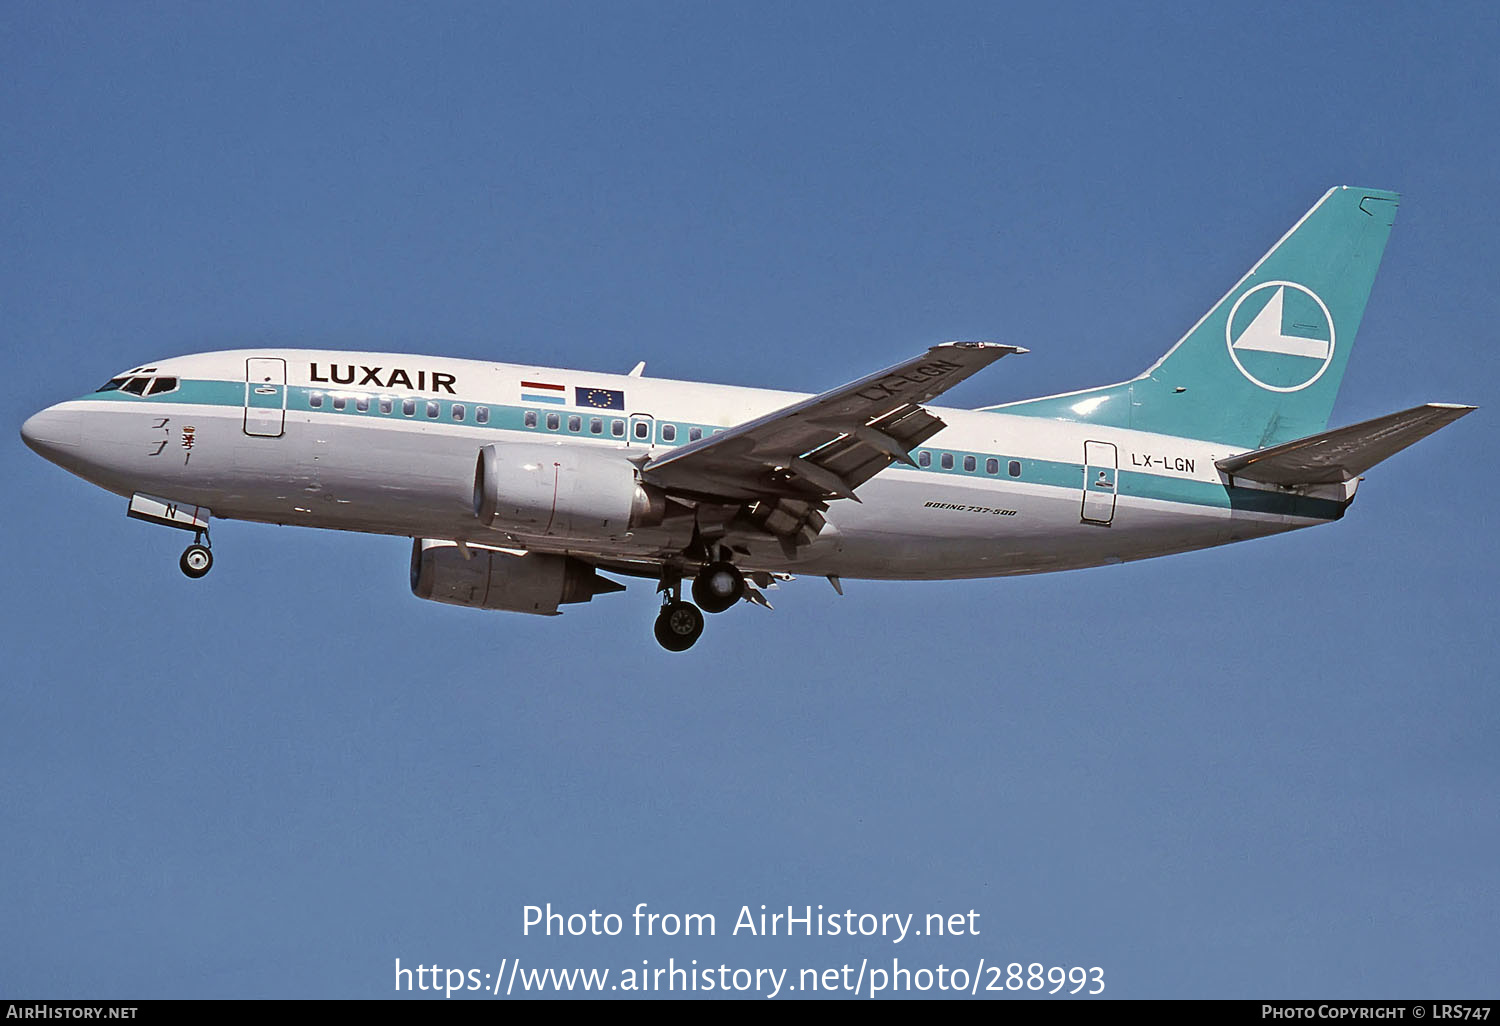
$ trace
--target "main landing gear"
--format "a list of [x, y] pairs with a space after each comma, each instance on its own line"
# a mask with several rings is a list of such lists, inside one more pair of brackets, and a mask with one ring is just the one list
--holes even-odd
[[731, 563], [722, 560], [710, 564], [700, 570], [693, 582], [691, 590], [694, 601], [705, 611], [711, 613], [723, 612], [734, 606], [744, 595], [746, 588], [743, 576]]
[[208, 540], [206, 534], [199, 533], [195, 538], [195, 542], [187, 547], [180, 557], [179, 566], [183, 574], [192, 579], [197, 579], [206, 575], [213, 566], [213, 556], [207, 544]]
[[692, 582], [691, 593], [696, 605], [681, 598], [681, 577], [664, 577], [661, 587], [665, 597], [654, 627], [655, 639], [667, 650], [676, 652], [685, 651], [698, 640], [704, 629], [704, 612], [717, 613], [726, 611], [746, 595], [747, 586], [743, 574], [728, 561], [718, 560], [701, 568]]
[[656, 639], [667, 651], [681, 652], [691, 647], [701, 635], [704, 627], [703, 613], [691, 603], [678, 599], [664, 604], [655, 622], [654, 629]]

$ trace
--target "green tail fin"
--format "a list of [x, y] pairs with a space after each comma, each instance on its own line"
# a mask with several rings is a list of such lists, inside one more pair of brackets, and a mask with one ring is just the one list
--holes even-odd
[[1213, 440], [1259, 448], [1317, 433], [1326, 427], [1397, 209], [1398, 193], [1340, 186], [1331, 190], [1156, 364], [1130, 382], [988, 408], [1008, 413], [1090, 423]]

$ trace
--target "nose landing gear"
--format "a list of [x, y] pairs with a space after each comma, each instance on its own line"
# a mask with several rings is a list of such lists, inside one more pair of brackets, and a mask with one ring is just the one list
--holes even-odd
[[190, 531], [194, 534], [194, 542], [185, 549], [179, 560], [179, 566], [184, 575], [193, 579], [201, 578], [209, 572], [213, 563], [208, 534], [212, 511], [205, 507], [141, 493], [133, 493], [126, 512], [128, 517], [163, 526]]
[[207, 543], [207, 535], [199, 534], [193, 543], [186, 548], [180, 557], [179, 566], [183, 574], [192, 579], [197, 579], [206, 575], [213, 566], [213, 557]]

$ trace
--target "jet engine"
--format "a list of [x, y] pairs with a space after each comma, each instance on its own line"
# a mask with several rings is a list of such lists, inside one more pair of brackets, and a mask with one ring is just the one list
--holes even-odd
[[666, 498], [660, 491], [638, 482], [636, 468], [616, 450], [597, 450], [585, 446], [529, 444], [484, 445], [476, 462], [473, 499], [475, 516], [486, 525], [533, 535], [598, 539], [622, 538], [632, 528], [660, 525], [666, 514]]
[[411, 564], [411, 589], [420, 598], [469, 607], [557, 616], [559, 605], [590, 601], [595, 595], [626, 590], [624, 585], [599, 575], [591, 565], [571, 557], [539, 553], [524, 553], [471, 546], [459, 547], [455, 542], [435, 539], [414, 539]]

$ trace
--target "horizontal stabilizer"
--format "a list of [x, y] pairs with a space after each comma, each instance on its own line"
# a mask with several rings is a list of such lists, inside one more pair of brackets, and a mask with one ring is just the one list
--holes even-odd
[[1474, 410], [1473, 406], [1432, 403], [1352, 425], [1216, 461], [1217, 468], [1232, 476], [1282, 486], [1332, 484], [1352, 480], [1385, 459]]

